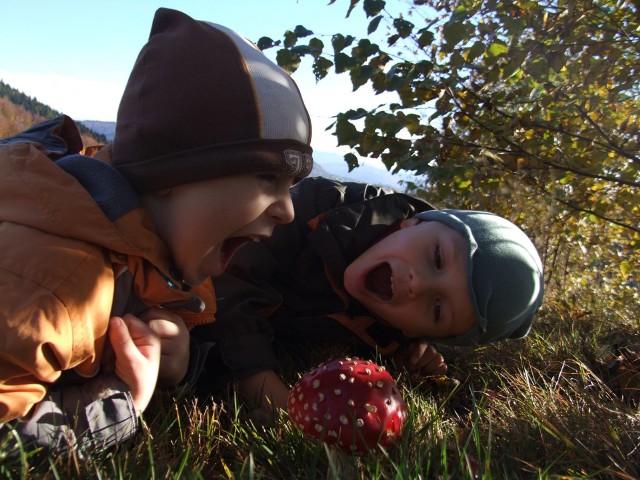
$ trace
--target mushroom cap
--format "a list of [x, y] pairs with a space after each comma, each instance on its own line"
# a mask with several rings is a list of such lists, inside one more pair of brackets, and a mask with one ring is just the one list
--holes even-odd
[[395, 381], [384, 368], [370, 361], [349, 357], [332, 360], [324, 363], [305, 374], [292, 389], [288, 398], [287, 409], [295, 424], [307, 435], [330, 445], [335, 445], [350, 454], [361, 454], [380, 445], [386, 447], [392, 444], [401, 433], [403, 424], [407, 416], [407, 409]]

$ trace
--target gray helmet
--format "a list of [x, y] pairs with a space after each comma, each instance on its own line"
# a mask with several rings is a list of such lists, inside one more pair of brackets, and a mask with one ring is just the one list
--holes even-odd
[[468, 287], [478, 321], [470, 331], [459, 336], [434, 340], [438, 343], [450, 345], [466, 345], [485, 344], [508, 338], [521, 338], [527, 335], [530, 329], [534, 315], [542, 304], [544, 283], [542, 263], [536, 248], [524, 232], [510, 221], [491, 213], [481, 211], [444, 209], [418, 213], [415, 217], [424, 221], [438, 221], [460, 233], [465, 239], [467, 247], [467, 271]]

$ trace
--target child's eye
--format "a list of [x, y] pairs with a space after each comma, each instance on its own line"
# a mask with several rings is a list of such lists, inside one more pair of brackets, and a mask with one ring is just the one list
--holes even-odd
[[434, 306], [434, 319], [437, 323], [440, 319], [441, 311], [441, 303], [440, 299], [437, 299]]
[[273, 185], [277, 185], [279, 178], [276, 174], [271, 174], [265, 173], [263, 174], [259, 174], [257, 175], [260, 179]]
[[434, 252], [434, 261], [435, 265], [438, 270], [442, 267], [442, 262], [441, 260], [440, 247], [438, 243], [435, 247]]
[[273, 193], [289, 193], [292, 187], [293, 183], [293, 177], [290, 177], [282, 175], [266, 173], [256, 175], [258, 178], [266, 183], [269, 190]]

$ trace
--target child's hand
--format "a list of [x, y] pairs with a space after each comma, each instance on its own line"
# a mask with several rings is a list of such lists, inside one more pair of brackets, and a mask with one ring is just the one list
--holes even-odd
[[180, 316], [173, 312], [160, 308], [151, 308], [142, 313], [140, 317], [160, 337], [161, 345], [160, 368], [158, 378], [158, 384], [165, 388], [172, 388], [177, 386], [187, 373], [189, 362], [189, 348], [190, 336], [187, 328]]
[[395, 359], [398, 364], [405, 367], [411, 373], [415, 373], [425, 375], [444, 375], [447, 371], [447, 366], [442, 355], [431, 345], [425, 341], [421, 340], [410, 344], [397, 354]]
[[115, 354], [115, 374], [131, 389], [132, 399], [139, 413], [144, 411], [152, 396], [155, 388], [160, 362], [160, 341], [157, 335], [143, 322], [132, 314], [128, 314], [123, 317], [111, 317], [109, 327], [109, 339]]
[[286, 410], [289, 393], [289, 389], [274, 370], [269, 370], [260, 372], [240, 380], [235, 385], [238, 392], [244, 401], [248, 402], [250, 406], [256, 407], [253, 411], [253, 416], [255, 421], [262, 425], [268, 425], [273, 423], [274, 419], [274, 413], [276, 409]]

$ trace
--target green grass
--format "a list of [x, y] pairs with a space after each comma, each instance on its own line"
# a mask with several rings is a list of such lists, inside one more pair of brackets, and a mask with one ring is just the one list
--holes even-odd
[[[601, 312], [583, 315], [559, 304], [545, 307], [531, 335], [524, 341], [512, 341], [475, 349], [449, 349], [444, 351], [451, 369], [446, 382], [416, 381], [390, 367], [398, 379], [410, 412], [403, 435], [389, 451], [379, 450], [359, 458], [334, 456], [322, 445], [306, 440], [281, 411], [270, 426], [254, 424], [247, 410], [229, 393], [212, 399], [157, 397], [146, 413], [147, 429], [117, 448], [82, 461], [71, 454], [40, 460], [27, 454], [17, 461], [0, 461], [0, 477], [27, 478], [210, 479], [322, 479], [331, 473], [339, 478], [384, 479], [480, 478], [487, 479], [540, 478], [544, 479], [591, 478], [631, 479], [640, 477], [640, 416], [638, 409], [640, 375], [627, 384], [617, 381], [611, 368], [615, 345], [639, 352], [640, 336], [632, 320]], [[293, 361], [284, 361], [289, 381], [294, 382], [303, 371]]]

